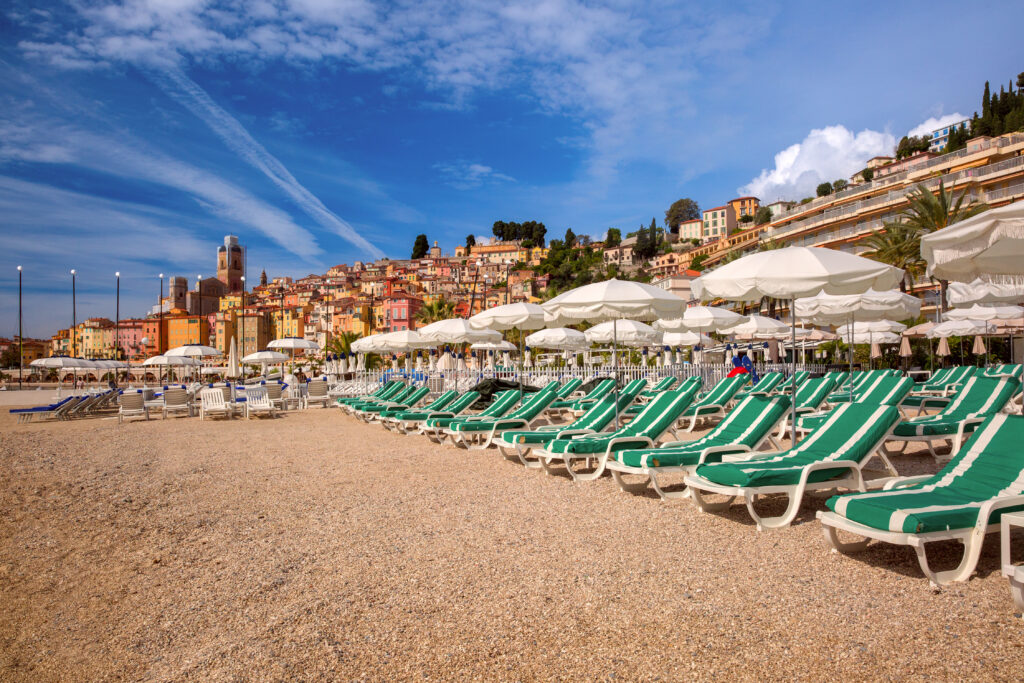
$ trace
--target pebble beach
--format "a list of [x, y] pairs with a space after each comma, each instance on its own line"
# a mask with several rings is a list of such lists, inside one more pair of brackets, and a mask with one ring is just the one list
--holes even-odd
[[[610, 477], [577, 485], [504, 459], [495, 451], [461, 451], [357, 421], [333, 409], [290, 412], [271, 420], [156, 419], [119, 425], [113, 418], [18, 426], [4, 409], [0, 419], [0, 679], [12, 681], [153, 680], [639, 680], [722, 679], [1020, 680], [1024, 673], [1024, 622], [1014, 611], [1006, 580], [999, 573], [998, 534], [989, 535], [975, 579], [935, 591], [921, 574], [911, 549], [877, 544], [854, 557], [829, 552], [815, 517], [825, 498], [811, 499], [791, 529], [758, 532], [741, 504], [722, 514], [701, 514], [692, 503], [621, 492]], [[902, 475], [935, 471], [931, 458], [915, 453], [895, 460]], [[934, 549], [936, 564], [954, 565], [960, 546], [949, 544]]]

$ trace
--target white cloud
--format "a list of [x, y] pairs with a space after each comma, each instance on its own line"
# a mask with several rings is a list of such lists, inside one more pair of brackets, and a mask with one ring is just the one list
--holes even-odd
[[515, 182], [514, 177], [501, 173], [486, 165], [468, 162], [462, 160], [451, 163], [439, 163], [434, 165], [434, 169], [438, 171], [446, 183], [452, 187], [461, 190], [474, 189], [486, 183], [505, 182]]
[[433, 108], [464, 107], [475, 92], [511, 89], [534, 100], [542, 110], [572, 116], [586, 131], [586, 176], [607, 186], [624, 164], [636, 160], [656, 162], [691, 157], [698, 142], [679, 134], [679, 120], [696, 110], [691, 88], [704, 61], [716, 66], [767, 33], [770, 22], [761, 6], [675, 6], [670, 13], [661, 7], [646, 15], [628, 4], [610, 2], [605, 5], [577, 0], [534, 0], [504, 3], [452, 2], [415, 2], [386, 7], [364, 0], [299, 0], [214, 6], [197, 0], [176, 3], [136, 0], [79, 5], [82, 27], [38, 37], [20, 46], [27, 53], [60, 66], [79, 67], [81, 62], [120, 63], [166, 67], [190, 62], [248, 64], [277, 60], [300, 64], [337, 64], [370, 71], [401, 69], [444, 99], [419, 104]]
[[771, 169], [765, 169], [755, 178], [738, 190], [741, 194], [757, 196], [765, 203], [781, 199], [797, 200], [805, 196], [813, 195], [818, 184], [842, 178], [847, 178], [864, 167], [868, 159], [875, 156], [891, 154], [895, 143], [895, 138], [890, 133], [866, 130], [855, 134], [840, 124], [813, 130], [800, 142], [790, 146], [775, 155], [775, 166]]
[[935, 130], [941, 128], [950, 124], [958, 122], [968, 118], [958, 112], [929, 118], [917, 126], [911, 129], [906, 135], [910, 136], [930, 135]]

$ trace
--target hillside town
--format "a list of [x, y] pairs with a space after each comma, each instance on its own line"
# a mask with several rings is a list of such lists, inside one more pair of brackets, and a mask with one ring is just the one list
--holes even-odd
[[[598, 240], [565, 232], [565, 238], [546, 241], [544, 223], [524, 223], [535, 231], [526, 237], [519, 223], [495, 222], [494, 237], [478, 240], [472, 236], [449, 252], [419, 236], [419, 258], [380, 260], [336, 265], [324, 273], [298, 278], [268, 275], [264, 269], [256, 278], [239, 238], [229, 234], [216, 252], [216, 276], [190, 281], [188, 277], [160, 274], [153, 306], [144, 316], [120, 318], [89, 317], [44, 339], [24, 339], [21, 348], [25, 365], [40, 357], [62, 355], [96, 359], [141, 360], [185, 344], [208, 344], [226, 354], [234, 337], [242, 356], [263, 349], [271, 339], [301, 337], [325, 349], [332, 338], [344, 334], [355, 336], [414, 329], [439, 318], [432, 311], [464, 318], [503, 303], [544, 301], [565, 288], [608, 277], [645, 281], [689, 300], [691, 279], [753, 251], [789, 246], [824, 246], [860, 254], [870, 250], [869, 241], [889, 223], [898, 222], [917, 191], [939, 192], [939, 188], [965, 202], [996, 207], [1024, 199], [1024, 132], [966, 137], [967, 120], [901, 146], [895, 156], [876, 156], [852, 177], [820, 185], [816, 197], [763, 204], [757, 197], [742, 196], [703, 210], [694, 199], [680, 199], [665, 214], [665, 221], [624, 235], [612, 227]], [[923, 297], [925, 315], [940, 306], [937, 283], [918, 272], [909, 277], [904, 289]], [[0, 339], [0, 354], [19, 345], [16, 337]]]

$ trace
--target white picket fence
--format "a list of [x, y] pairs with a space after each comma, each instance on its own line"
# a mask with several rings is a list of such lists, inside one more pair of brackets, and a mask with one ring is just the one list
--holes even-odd
[[[413, 371], [382, 369], [350, 373], [342, 377], [330, 376], [333, 396], [361, 395], [373, 391], [387, 380], [398, 379], [416, 384], [426, 384], [434, 395], [449, 390], [465, 391], [483, 380], [495, 378], [518, 383], [519, 377], [518, 368], [496, 368], [483, 370]], [[666, 376], [674, 376], [682, 379], [699, 375], [705, 388], [712, 386], [735, 368], [732, 364], [684, 364], [655, 367], [651, 366], [623, 365], [618, 368], [618, 376], [625, 382], [644, 377], [651, 385]], [[596, 377], [611, 377], [615, 370], [609, 366], [566, 366], [554, 367], [524, 368], [522, 378], [524, 384], [537, 387], [554, 380], [563, 381], [576, 377], [586, 381]], [[790, 375], [791, 365], [780, 363], [760, 363], [755, 366], [759, 375], [775, 371]], [[807, 364], [797, 363], [797, 371], [805, 370], [815, 373], [824, 373], [827, 367], [822, 364]]]

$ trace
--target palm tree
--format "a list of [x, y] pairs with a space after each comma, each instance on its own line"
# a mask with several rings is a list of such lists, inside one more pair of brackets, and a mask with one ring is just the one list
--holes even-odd
[[426, 304], [417, 312], [416, 317], [417, 322], [424, 325], [451, 318], [455, 316], [456, 304], [447, 300], [442, 297]]
[[900, 283], [900, 291], [906, 293], [908, 289], [908, 280], [911, 284], [925, 272], [925, 264], [920, 253], [920, 230], [906, 222], [899, 220], [884, 223], [884, 231], [876, 230], [860, 243], [870, 249], [862, 256], [903, 269], [905, 273]]
[[[935, 195], [924, 184], [919, 184], [908, 194], [909, 206], [900, 213], [903, 221], [910, 229], [916, 231], [918, 240], [916, 257], [920, 258], [919, 242], [920, 236], [939, 230], [983, 212], [989, 208], [986, 204], [967, 199], [968, 190], [965, 190], [954, 200], [952, 188], [948, 193], [942, 180]], [[946, 292], [948, 281], [939, 279], [941, 296], [940, 305], [943, 312], [948, 308]]]
[[329, 352], [338, 355], [343, 354], [348, 355], [352, 355], [351, 346], [361, 335], [355, 332], [342, 331], [333, 337], [325, 346], [325, 352]]

